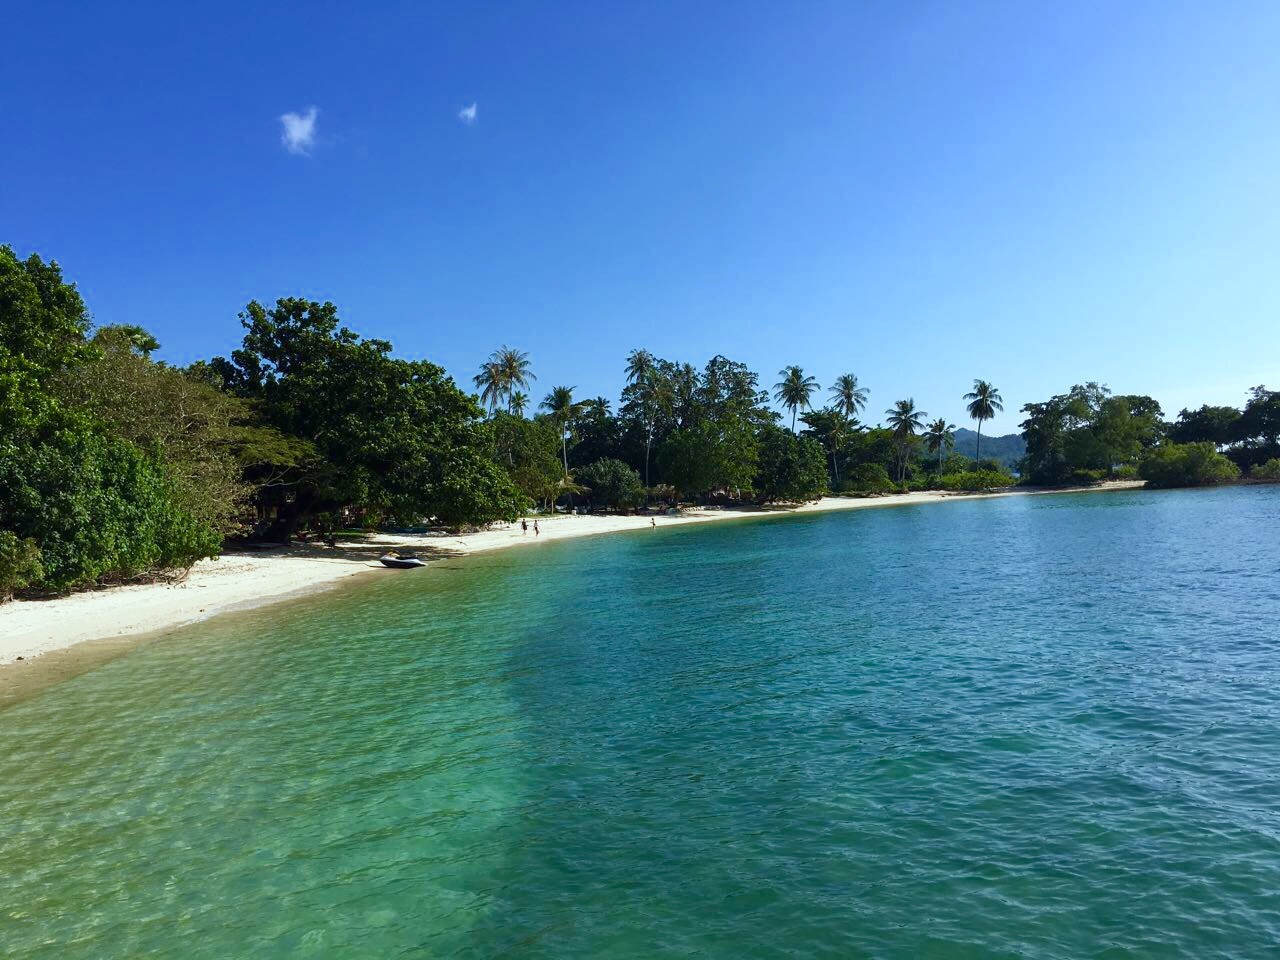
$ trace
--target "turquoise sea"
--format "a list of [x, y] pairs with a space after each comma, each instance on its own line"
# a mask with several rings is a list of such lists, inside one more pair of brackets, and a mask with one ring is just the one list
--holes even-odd
[[501, 552], [383, 576], [326, 595], [181, 629], [0, 713], [0, 956], [7, 958], [661, 958], [1271, 957], [1280, 951], [1280, 487], [1154, 493], [1142, 491], [968, 501], [636, 532]]

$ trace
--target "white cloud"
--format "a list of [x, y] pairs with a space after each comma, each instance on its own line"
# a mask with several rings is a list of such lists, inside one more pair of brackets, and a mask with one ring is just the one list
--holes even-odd
[[470, 105], [465, 107], [458, 112], [458, 117], [464, 124], [469, 126], [474, 124], [477, 119], [477, 103], [473, 101]]
[[281, 115], [280, 120], [282, 125], [281, 142], [291, 154], [309, 155], [315, 142], [318, 108], [311, 106], [302, 114], [291, 112]]

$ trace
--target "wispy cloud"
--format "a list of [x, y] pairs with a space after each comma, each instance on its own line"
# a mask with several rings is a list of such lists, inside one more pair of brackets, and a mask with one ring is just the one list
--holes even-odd
[[464, 124], [469, 126], [474, 124], [477, 120], [477, 103], [473, 101], [470, 105], [465, 107], [458, 112], [458, 117]]
[[319, 109], [312, 105], [303, 113], [288, 112], [279, 118], [282, 125], [281, 142], [291, 154], [309, 155], [316, 139], [316, 123]]

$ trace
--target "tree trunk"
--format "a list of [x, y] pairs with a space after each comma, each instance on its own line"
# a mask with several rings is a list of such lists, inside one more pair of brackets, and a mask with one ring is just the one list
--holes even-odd
[[647, 431], [646, 440], [645, 478], [645, 487], [648, 488], [651, 486], [650, 481], [650, 456], [652, 437], [652, 425], [650, 425]]
[[977, 426], [978, 424], [975, 452], [975, 470], [980, 470], [980, 450], [981, 430], [982, 420], [980, 417], [977, 422]]

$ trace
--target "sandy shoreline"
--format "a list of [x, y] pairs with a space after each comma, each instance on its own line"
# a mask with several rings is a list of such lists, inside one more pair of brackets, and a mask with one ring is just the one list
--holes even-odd
[[[418, 551], [422, 556], [461, 555], [614, 532], [650, 528], [649, 516], [558, 516], [540, 519], [541, 536], [522, 532], [518, 523], [463, 536], [434, 535], [416, 536], [376, 535], [332, 549], [312, 544], [298, 544], [287, 550], [229, 554], [196, 564], [183, 582], [116, 587], [42, 601], [17, 601], [0, 606], [0, 675], [20, 671], [41, 656], [91, 641], [121, 641], [203, 619], [232, 610], [275, 603], [334, 586], [356, 576], [402, 575], [377, 565], [376, 556], [393, 545]], [[873, 508], [986, 497], [1023, 496], [1060, 491], [1026, 491], [960, 496], [932, 491], [878, 498], [830, 498], [791, 509], [689, 510], [676, 517], [657, 516], [655, 525], [663, 527], [737, 519], [755, 519], [804, 513]], [[1110, 483], [1090, 490], [1132, 489], [1142, 483]]]

